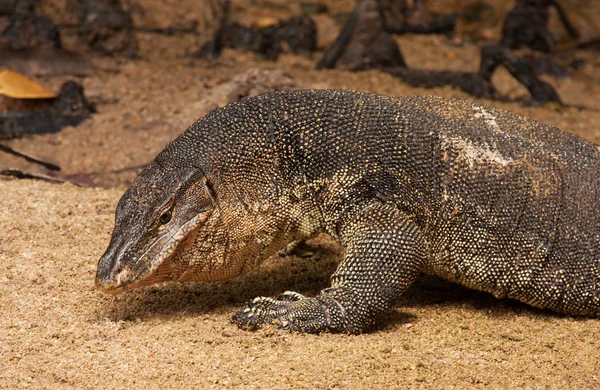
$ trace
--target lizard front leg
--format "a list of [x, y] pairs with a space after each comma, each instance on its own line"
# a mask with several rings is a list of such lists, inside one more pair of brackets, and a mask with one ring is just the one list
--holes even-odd
[[249, 302], [247, 307], [236, 313], [232, 319], [239, 327], [255, 329], [267, 323], [277, 324], [279, 328], [310, 333], [318, 333], [322, 331], [360, 333], [373, 324], [379, 315], [388, 310], [413, 282], [421, 270], [426, 254], [426, 246], [417, 226], [407, 216], [391, 204], [374, 204], [365, 208], [357, 215], [342, 226], [339, 236], [341, 242], [346, 248], [345, 258], [332, 277], [332, 286], [320, 292], [316, 297], [310, 298], [291, 292], [286, 292], [276, 299], [260, 297]]

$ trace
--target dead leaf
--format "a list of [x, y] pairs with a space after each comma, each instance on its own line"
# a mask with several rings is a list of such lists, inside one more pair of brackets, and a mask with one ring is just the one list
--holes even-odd
[[0, 93], [12, 98], [21, 99], [41, 99], [56, 98], [57, 94], [50, 91], [23, 75], [9, 70], [2, 70], [0, 73]]
[[256, 28], [265, 28], [273, 25], [278, 24], [278, 20], [274, 18], [268, 17], [262, 17], [264, 18], [260, 18], [253, 23], [252, 26]]

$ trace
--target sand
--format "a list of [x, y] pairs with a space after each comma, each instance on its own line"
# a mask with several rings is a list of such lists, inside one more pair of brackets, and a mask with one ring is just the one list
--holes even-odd
[[[340, 259], [341, 249], [324, 236], [311, 241], [313, 255], [307, 258], [275, 256], [247, 276], [220, 283], [174, 284], [149, 287], [112, 298], [93, 289], [96, 262], [108, 245], [116, 202], [143, 164], [147, 163], [173, 138], [225, 96], [227, 83], [251, 69], [267, 70], [266, 84], [282, 82], [275, 69], [282, 69], [298, 88], [347, 88], [393, 95], [428, 94], [475, 99], [450, 88], [427, 90], [412, 88], [379, 71], [352, 73], [338, 70], [312, 71], [318, 57], [286, 55], [271, 63], [253, 54], [227, 50], [218, 61], [192, 60], [185, 55], [198, 40], [193, 37], [166, 37], [140, 33], [140, 58], [133, 61], [90, 56], [98, 70], [80, 80], [100, 112], [76, 128], [68, 128], [57, 134], [31, 137], [9, 142], [11, 146], [60, 164], [65, 173], [88, 173], [100, 187], [90, 188], [28, 180], [0, 180], [0, 388], [46, 388], [59, 389], [102, 388], [346, 388], [441, 388], [448, 389], [529, 388], [533, 389], [600, 388], [600, 320], [559, 315], [427, 277], [420, 279], [372, 332], [360, 336], [291, 334], [268, 327], [256, 332], [241, 331], [228, 320], [248, 300], [258, 295], [275, 296], [288, 289], [312, 296], [328, 285], [328, 279]], [[557, 126], [600, 144], [600, 55], [581, 52], [586, 65], [569, 80], [548, 79], [570, 107], [524, 105], [518, 101], [504, 102], [476, 100], [484, 104], [513, 111]], [[409, 65], [432, 69], [476, 70], [478, 47], [472, 44], [457, 46], [437, 36], [405, 36], [397, 38]], [[138, 17], [136, 24], [168, 24], [169, 18], [189, 16], [190, 0], [181, 12], [151, 13], [166, 7], [159, 2], [144, 2], [146, 19]], [[493, 81], [513, 98], [527, 94], [504, 72], [499, 72]], [[336, 24], [328, 15], [318, 16], [322, 45], [335, 38]], [[1, 154], [0, 162], [26, 169], [35, 168]], [[261, 5], [239, 2], [238, 8], [256, 16]], [[284, 16], [293, 12], [270, 5], [265, 11]], [[39, 80], [56, 89], [65, 77]], [[330, 5], [334, 11], [347, 11], [352, 2]]]

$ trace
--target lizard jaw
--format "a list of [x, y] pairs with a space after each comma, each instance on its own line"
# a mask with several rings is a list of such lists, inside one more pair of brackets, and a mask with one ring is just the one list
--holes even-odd
[[[107, 277], [103, 277], [98, 273], [95, 279], [95, 287], [105, 293], [112, 295], [117, 295], [126, 291], [166, 281], [173, 280], [169, 272], [168, 260], [175, 252], [180, 243], [194, 230], [208, 219], [210, 213], [199, 213], [194, 217], [183, 225], [176, 231], [170, 235], [157, 240], [138, 258], [132, 266], [121, 264], [117, 265], [114, 270], [109, 273]], [[153, 255], [154, 253], [154, 258], [148, 258]]]

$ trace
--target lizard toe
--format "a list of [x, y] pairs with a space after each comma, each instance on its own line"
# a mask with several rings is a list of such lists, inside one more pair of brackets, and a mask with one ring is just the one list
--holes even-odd
[[261, 327], [265, 324], [277, 323], [281, 324], [285, 324], [285, 320], [276, 321], [281, 317], [285, 317], [290, 300], [277, 300], [266, 297], [257, 297], [247, 303], [246, 307], [238, 311], [232, 318], [232, 322], [236, 323], [238, 327], [251, 330], [255, 330]]
[[236, 323], [239, 327], [244, 329], [255, 330], [266, 324], [276, 325], [278, 329], [307, 333], [319, 333], [324, 331], [328, 331], [331, 326], [330, 311], [321, 300], [314, 298], [307, 298], [300, 294], [288, 291], [282, 294], [276, 299], [265, 297], [258, 297], [248, 302], [247, 307], [237, 312], [232, 318], [232, 322]]

